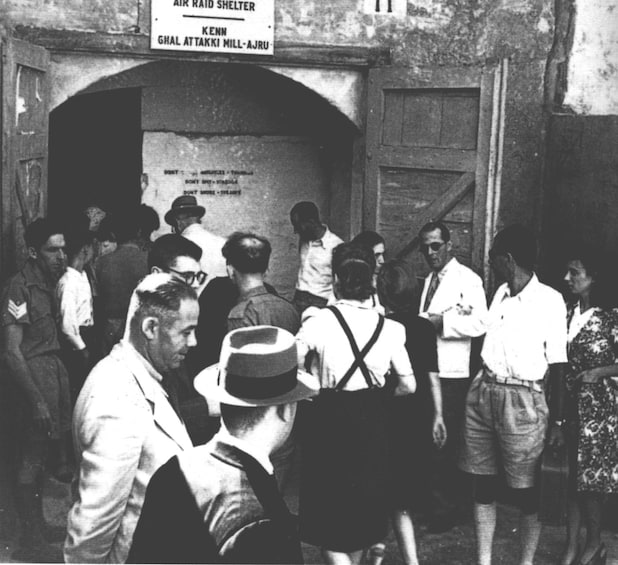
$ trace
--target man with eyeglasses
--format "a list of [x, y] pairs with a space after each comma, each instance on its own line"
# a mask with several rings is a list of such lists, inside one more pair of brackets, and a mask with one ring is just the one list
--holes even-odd
[[487, 313], [486, 299], [481, 278], [469, 268], [461, 264], [452, 255], [452, 244], [448, 228], [441, 222], [429, 222], [419, 231], [420, 249], [431, 271], [425, 280], [420, 303], [420, 315], [430, 320], [436, 329], [439, 373], [442, 392], [443, 416], [447, 431], [447, 440], [443, 447], [433, 453], [434, 467], [429, 526], [431, 532], [447, 531], [454, 526], [464, 508], [462, 477], [457, 468], [458, 437], [462, 428], [466, 394], [469, 384], [472, 338], [484, 335]]
[[[205, 281], [207, 276], [200, 268], [200, 261], [202, 254], [201, 248], [193, 242], [178, 234], [165, 234], [157, 239], [152, 245], [148, 255], [148, 268], [151, 273], [169, 273], [175, 278], [183, 281], [197, 291]], [[173, 403], [177, 403], [180, 412], [194, 445], [205, 443], [216, 432], [218, 425], [214, 418], [209, 418], [208, 408], [202, 396], [198, 394], [193, 385], [192, 380], [196, 372], [191, 370], [192, 364], [190, 358], [195, 349], [191, 347], [186, 358], [173, 373], [168, 392]]]

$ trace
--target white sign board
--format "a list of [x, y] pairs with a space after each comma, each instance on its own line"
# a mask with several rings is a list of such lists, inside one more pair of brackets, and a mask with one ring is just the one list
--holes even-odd
[[151, 49], [267, 55], [273, 55], [274, 31], [274, 0], [151, 0]]

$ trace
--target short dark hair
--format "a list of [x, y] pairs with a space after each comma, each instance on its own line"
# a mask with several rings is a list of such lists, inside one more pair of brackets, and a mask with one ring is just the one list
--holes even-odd
[[149, 236], [154, 231], [160, 229], [160, 220], [157, 212], [151, 207], [142, 203], [137, 209], [136, 220], [138, 231], [142, 236]]
[[102, 219], [96, 232], [96, 237], [98, 241], [107, 241], [116, 242], [117, 240], [116, 235], [114, 230], [113, 221], [110, 216], [106, 216], [106, 217]]
[[38, 251], [42, 248], [51, 236], [60, 234], [64, 235], [65, 231], [60, 222], [54, 219], [46, 218], [40, 218], [35, 220], [27, 226], [24, 235], [25, 243], [28, 248], [32, 248]]
[[415, 273], [411, 264], [401, 260], [392, 260], [385, 263], [378, 275], [377, 284], [377, 289], [379, 298], [382, 304], [394, 311], [404, 310], [410, 308], [415, 304], [418, 290], [418, 282]]
[[90, 231], [87, 226], [77, 226], [66, 231], [65, 235], [66, 241], [66, 254], [69, 260], [71, 260], [85, 247], [93, 244], [95, 236], [94, 232]]
[[372, 250], [349, 242], [341, 244], [334, 248], [332, 258], [332, 271], [338, 278], [337, 287], [338, 293], [343, 299], [364, 300], [369, 298], [376, 292], [373, 283], [373, 276], [375, 269], [375, 258]]
[[249, 232], [235, 232], [229, 236], [222, 249], [222, 253], [227, 262], [242, 274], [263, 273], [268, 269], [271, 252], [271, 246], [269, 241], [265, 238]]
[[121, 244], [136, 239], [138, 235], [139, 229], [137, 219], [139, 206], [130, 206], [125, 209], [119, 210], [113, 214], [111, 219], [113, 228], [112, 228], [117, 238], [118, 243]]
[[165, 234], [155, 240], [148, 254], [148, 266], [149, 272], [153, 267], [157, 267], [165, 271], [169, 270], [177, 257], [182, 256], [187, 256], [192, 258], [199, 262], [202, 255], [202, 249], [192, 241], [178, 234]]
[[504, 255], [510, 254], [518, 266], [527, 270], [532, 271], [536, 262], [537, 254], [537, 243], [536, 238], [532, 231], [520, 224], [513, 224], [499, 231], [494, 238], [493, 244], [490, 253], [491, 256]]
[[353, 244], [365, 246], [373, 250], [374, 247], [379, 244], [385, 244], [385, 240], [381, 235], [374, 231], [366, 230], [359, 233], [352, 241]]
[[178, 312], [183, 300], [198, 300], [195, 290], [183, 281], [167, 273], [153, 273], [145, 276], [138, 284], [132, 295], [127, 317], [132, 333], [138, 332], [141, 320], [148, 316], [153, 316], [165, 320], [170, 314]]
[[419, 232], [419, 239], [423, 235], [432, 232], [436, 230], [440, 230], [442, 239], [445, 243], [451, 240], [451, 236], [450, 231], [444, 223], [440, 221], [430, 221], [423, 226]]
[[221, 404], [220, 408], [221, 414], [221, 418], [226, 428], [230, 433], [239, 432], [243, 432], [253, 428], [264, 418], [270, 407], [266, 406], [253, 407], [249, 406], [238, 406], [226, 404]]
[[290, 217], [297, 216], [301, 220], [314, 220], [318, 222], [320, 221], [319, 211], [316, 204], [310, 201], [301, 201], [294, 205], [290, 212]]

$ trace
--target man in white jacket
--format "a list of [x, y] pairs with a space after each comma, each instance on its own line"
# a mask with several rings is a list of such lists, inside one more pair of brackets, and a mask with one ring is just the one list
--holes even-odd
[[199, 308], [195, 290], [169, 274], [158, 273], [146, 276], [134, 291], [129, 309], [125, 336], [102, 361], [97, 364], [88, 377], [77, 400], [73, 417], [73, 435], [79, 472], [74, 485], [75, 502], [69, 514], [64, 553], [66, 563], [125, 563], [133, 535], [142, 507], [147, 486], [154, 472], [170, 458], [193, 446], [178, 412], [177, 403], [168, 385], [171, 374], [184, 359], [189, 348], [195, 345], [195, 331]]
[[469, 268], [461, 264], [452, 255], [452, 244], [448, 228], [442, 222], [429, 222], [419, 231], [420, 249], [432, 272], [425, 279], [420, 304], [420, 315], [431, 321], [437, 332], [438, 363], [442, 394], [444, 419], [447, 430], [447, 440], [442, 449], [434, 453], [435, 463], [431, 516], [428, 529], [434, 532], [446, 531], [454, 525], [458, 517], [457, 513], [461, 508], [461, 496], [465, 491], [457, 467], [457, 453], [462, 426], [466, 395], [469, 383], [472, 338], [483, 335], [486, 330], [487, 304], [481, 278]]

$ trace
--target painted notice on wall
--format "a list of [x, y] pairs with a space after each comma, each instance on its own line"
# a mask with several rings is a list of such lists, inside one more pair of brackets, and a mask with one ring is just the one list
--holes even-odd
[[262, 55], [272, 55], [274, 38], [274, 0], [151, 0], [151, 49], [230, 53]]

